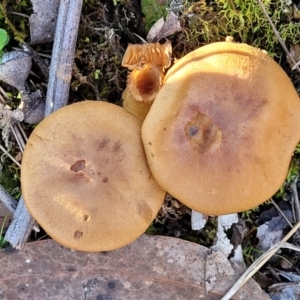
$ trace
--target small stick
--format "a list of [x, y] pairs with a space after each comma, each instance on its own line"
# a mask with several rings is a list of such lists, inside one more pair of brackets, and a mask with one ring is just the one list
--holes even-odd
[[26, 144], [23, 138], [23, 137], [20, 132], [19, 127], [16, 126], [16, 124], [12, 124], [14, 125], [10, 125], [10, 127], [15, 137], [19, 147], [20, 150], [23, 154], [23, 152], [25, 148], [25, 144]]
[[0, 145], [0, 149], [2, 150], [4, 154], [8, 156], [18, 167], [21, 167], [20, 163], [5, 149], [2, 145]]
[[56, 76], [49, 76], [48, 89], [46, 100], [45, 116], [47, 116], [54, 111], [66, 105], [68, 100], [72, 70], [74, 61], [75, 48], [76, 44], [82, 5], [82, 0], [75, 0], [71, 1], [62, 1], [59, 8], [59, 12], [57, 22], [50, 69], [50, 73]]
[[0, 185], [0, 200], [7, 208], [10, 212], [14, 213], [16, 209], [18, 202], [4, 189], [2, 185]]
[[18, 249], [22, 248], [25, 243], [26, 243], [35, 223], [35, 221], [31, 216], [26, 208], [22, 196], [19, 201], [11, 223], [7, 230], [6, 234], [5, 235], [5, 240], [9, 242], [13, 247]]
[[298, 194], [297, 188], [298, 176], [294, 180], [291, 185], [292, 197], [292, 208], [294, 220], [295, 222], [299, 222], [300, 220], [300, 206]]
[[272, 198], [270, 198], [270, 199], [272, 203], [281, 215], [286, 221], [291, 228], [293, 228], [292, 224], [291, 223], [288, 219], [284, 213]]
[[23, 140], [25, 141], [25, 145], [28, 139], [26, 134], [23, 128], [20, 124], [19, 122], [15, 124], [17, 125], [15, 126], [17, 126], [19, 131], [21, 135]]
[[[79, 24], [83, 0], [61, 0], [56, 27], [55, 37], [52, 56], [46, 102], [45, 112], [45, 116], [67, 104], [68, 99], [73, 62]], [[34, 226], [35, 222], [29, 213], [25, 205], [22, 197], [21, 197], [12, 221], [6, 233], [5, 238], [12, 246], [19, 249], [23, 247], [27, 240]]]

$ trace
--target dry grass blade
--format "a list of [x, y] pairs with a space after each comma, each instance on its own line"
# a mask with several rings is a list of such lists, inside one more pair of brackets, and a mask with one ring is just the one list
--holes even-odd
[[271, 202], [276, 208], [283, 218], [284, 218], [291, 228], [293, 228], [293, 226], [289, 220], [281, 209], [273, 199], [271, 197], [270, 201], [271, 199]]
[[223, 297], [221, 300], [227, 300], [231, 299], [234, 294], [256, 273], [280, 248], [287, 248], [292, 249], [300, 252], [299, 248], [285, 242], [300, 228], [300, 222], [293, 227], [293, 228], [282, 240], [281, 242], [277, 244], [272, 247], [255, 261], [244, 273], [239, 279]]
[[300, 61], [298, 61], [292, 68], [292, 70], [298, 69], [300, 66]]
[[297, 188], [298, 176], [296, 176], [296, 177], [291, 184], [290, 188], [292, 193], [292, 210], [294, 221], [295, 222], [299, 222], [300, 220], [300, 206], [298, 194]]
[[18, 144], [19, 148], [23, 154], [23, 152], [25, 147], [26, 141], [28, 139], [24, 139], [24, 137], [20, 131], [20, 127], [16, 127], [18, 126], [15, 124], [13, 125], [10, 126], [10, 127], [12, 131], [12, 133], [13, 133]]
[[4, 154], [10, 158], [18, 167], [21, 167], [20, 163], [17, 161], [15, 159], [1, 144], [0, 147], [0, 148]]

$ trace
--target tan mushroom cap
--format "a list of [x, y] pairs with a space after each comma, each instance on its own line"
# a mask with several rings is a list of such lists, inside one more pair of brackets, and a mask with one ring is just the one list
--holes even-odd
[[281, 186], [285, 179], [293, 152], [300, 139], [300, 103], [298, 95], [288, 77], [278, 64], [263, 51], [244, 44], [238, 44], [227, 42], [218, 42], [195, 50], [181, 59], [170, 69], [165, 78], [165, 83], [156, 98], [142, 126], [142, 137], [150, 169], [157, 182], [167, 191], [190, 208], [206, 214], [220, 215], [243, 211], [255, 207], [270, 198]]
[[163, 202], [165, 193], [157, 184], [151, 175], [147, 164], [140, 136], [141, 121], [137, 118], [120, 107], [109, 103], [97, 101], [84, 101], [63, 108], [55, 112], [41, 122], [31, 134], [25, 149], [22, 162], [21, 183], [25, 203], [31, 214], [52, 238], [63, 245], [77, 250], [90, 251], [106, 251], [121, 247], [133, 241], [145, 231], [155, 217]]

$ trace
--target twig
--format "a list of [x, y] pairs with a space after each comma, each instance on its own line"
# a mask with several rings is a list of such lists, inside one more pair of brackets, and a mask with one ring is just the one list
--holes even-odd
[[[82, 5], [82, 0], [61, 0], [56, 27], [55, 37], [50, 70], [49, 75], [49, 80], [45, 111], [45, 116], [67, 104], [68, 99], [72, 68], [77, 37], [77, 33], [79, 24]], [[21, 198], [12, 221], [6, 233], [5, 238], [13, 247], [22, 248], [26, 242], [35, 222], [26, 208], [22, 196]]]
[[294, 222], [299, 222], [300, 220], [300, 207], [298, 194], [297, 187], [298, 175], [292, 183], [291, 182], [292, 200], [292, 208], [294, 220]]
[[12, 133], [13, 133], [18, 144], [19, 148], [23, 154], [23, 150], [24, 152], [26, 142], [24, 141], [23, 137], [20, 132], [19, 129], [20, 128], [15, 125], [17, 124], [12, 124], [14, 125], [10, 125], [10, 127], [12, 131]]
[[27, 15], [22, 13], [9, 11], [6, 13], [10, 14], [22, 17], [29, 19], [30, 17]]
[[300, 69], [299, 67], [295, 61], [293, 57], [286, 46], [280, 35], [272, 21], [267, 12], [264, 5], [261, 0], [257, 0], [262, 10], [270, 25], [279, 42], [284, 50], [287, 56], [290, 58], [294, 65], [293, 68], [298, 70], [300, 73]]
[[48, 84], [48, 90], [46, 100], [45, 116], [66, 105], [68, 100], [71, 76], [73, 66], [75, 49], [80, 18], [82, 4], [82, 0], [75, 0], [71, 1], [62, 1], [59, 8], [59, 12], [56, 27], [55, 38], [53, 48], [52, 58], [50, 68], [50, 73], [56, 76], [50, 76]]
[[292, 229], [293, 227], [291, 223], [288, 219], [284, 213], [281, 209], [272, 198], [270, 199], [272, 203], [281, 215], [286, 221], [289, 225]]
[[22, 196], [19, 201], [11, 223], [7, 230], [6, 234], [4, 239], [10, 243], [13, 247], [19, 249], [26, 243], [35, 223], [34, 219], [31, 216], [26, 208]]
[[300, 67], [300, 61], [298, 61], [292, 68], [292, 70], [294, 70]]
[[20, 134], [25, 142], [25, 145], [28, 139], [26, 134], [23, 128], [20, 124], [19, 122], [17, 123], [16, 124], [17, 128], [18, 127]]
[[[273, 246], [266, 252], [255, 261], [243, 274], [237, 281], [223, 297], [221, 300], [230, 300], [233, 296], [251, 277], [270, 259], [280, 248], [285, 247], [286, 247], [286, 243], [289, 238], [300, 228], [300, 222], [294, 226], [294, 227], [282, 240], [282, 241]], [[291, 248], [290, 245], [289, 248]]]
[[18, 167], [21, 167], [20, 163], [5, 149], [1, 144], [0, 147], [0, 148], [4, 154], [8, 156]]
[[6, 100], [9, 100], [9, 98], [6, 93], [0, 85], [0, 92], [1, 100], [2, 104], [6, 104]]
[[7, 207], [10, 212], [14, 213], [16, 209], [17, 205], [17, 201], [0, 185], [0, 201]]

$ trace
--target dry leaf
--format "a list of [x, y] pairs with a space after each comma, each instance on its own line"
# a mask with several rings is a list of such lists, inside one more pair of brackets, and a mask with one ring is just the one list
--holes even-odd
[[[287, 228], [285, 227], [289, 226], [287, 222], [283, 216], [279, 214], [279, 216], [274, 217], [269, 221], [264, 224], [260, 225], [257, 229], [257, 237], [259, 240], [259, 244], [258, 242], [257, 248], [263, 251], [266, 251], [271, 247], [277, 243], [280, 242], [283, 237], [283, 231]], [[292, 212], [289, 210], [285, 210], [283, 211], [285, 215], [290, 222], [292, 221]]]
[[271, 286], [268, 289], [273, 300], [299, 300], [300, 288], [300, 283], [298, 282], [296, 283], [278, 283]]
[[27, 78], [31, 69], [32, 64], [32, 60], [30, 55], [25, 52], [21, 51], [12, 51], [5, 53], [2, 57], [2, 62], [0, 65], [0, 79], [6, 83], [16, 88], [20, 91], [25, 91], [25, 81]]
[[29, 23], [30, 21], [30, 26], [31, 44], [43, 43], [52, 41], [54, 37], [55, 29], [59, 6], [60, 0], [46, 0], [42, 1], [36, 0], [31, 0], [33, 7], [34, 13], [30, 16]]
[[32, 124], [36, 124], [40, 122], [44, 117], [45, 105], [45, 98], [41, 91], [42, 90], [36, 90], [36, 91], [30, 94], [21, 93], [21, 102], [19, 106], [19, 110], [20, 108], [24, 114], [24, 121], [27, 123]]
[[177, 16], [172, 12], [167, 16], [165, 22], [163, 18], [160, 18], [151, 28], [148, 33], [147, 37], [147, 41], [153, 43], [165, 38], [177, 32], [182, 31], [182, 26], [181, 28], [180, 22]]

